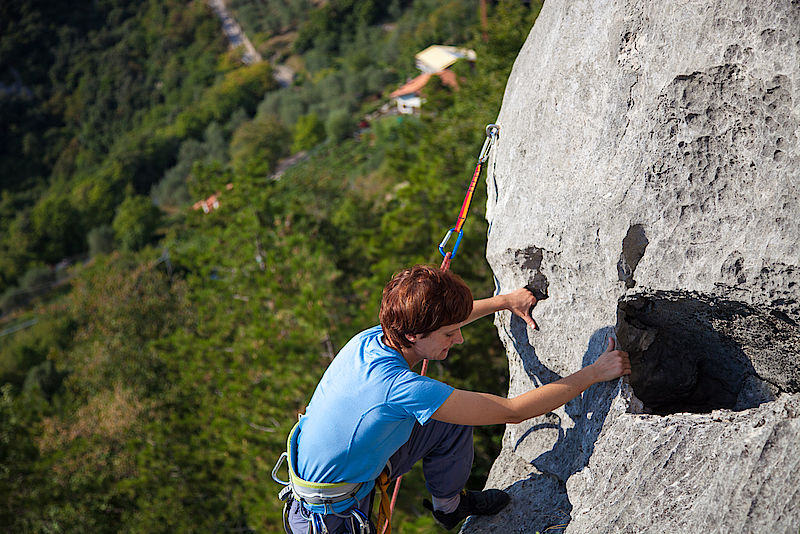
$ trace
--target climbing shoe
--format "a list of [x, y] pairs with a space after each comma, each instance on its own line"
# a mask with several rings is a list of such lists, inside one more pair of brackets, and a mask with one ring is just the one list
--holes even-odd
[[453, 512], [447, 513], [433, 509], [432, 503], [427, 500], [423, 500], [423, 506], [431, 511], [436, 521], [446, 529], [451, 530], [464, 519], [471, 515], [492, 515], [497, 513], [509, 503], [510, 497], [506, 492], [496, 489], [490, 489], [482, 491], [462, 491], [460, 501], [457, 507]]

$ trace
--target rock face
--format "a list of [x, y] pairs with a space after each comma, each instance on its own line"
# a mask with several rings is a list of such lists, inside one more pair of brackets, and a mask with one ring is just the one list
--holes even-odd
[[501, 292], [528, 284], [547, 297], [536, 306], [537, 332], [506, 312], [495, 319], [508, 353], [512, 396], [562, 377], [595, 360], [612, 334], [631, 355], [633, 370], [629, 379], [596, 385], [561, 409], [519, 425], [509, 425], [487, 485], [509, 489], [513, 504], [500, 516], [468, 520], [464, 532], [694, 532], [799, 532], [800, 520], [800, 1], [732, 2], [720, 0], [548, 0], [515, 64], [497, 121], [502, 128], [489, 163], [487, 217], [490, 223], [487, 254]]

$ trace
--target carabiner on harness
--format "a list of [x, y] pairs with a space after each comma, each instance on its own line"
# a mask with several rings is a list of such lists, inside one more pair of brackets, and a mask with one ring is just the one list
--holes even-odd
[[[295, 470], [296, 458], [296, 440], [299, 427], [299, 423], [292, 428], [287, 439], [287, 450], [280, 455], [272, 471], [272, 478], [284, 487], [279, 494], [279, 499], [284, 502], [284, 529], [290, 534], [289, 515], [292, 502], [296, 501], [299, 507], [300, 515], [307, 521], [313, 534], [328, 534], [329, 530], [323, 517], [327, 515], [335, 515], [349, 522], [353, 534], [371, 534], [369, 518], [358, 509], [359, 502], [368, 496], [372, 487], [364, 483], [317, 483], [304, 480], [298, 476]], [[285, 460], [289, 474], [289, 481], [281, 480], [278, 473]]]
[[359, 530], [359, 534], [371, 534], [370, 531], [369, 521], [365, 514], [358, 509], [359, 508], [354, 508], [351, 512], [352, 516], [358, 524]]
[[311, 529], [314, 534], [329, 534], [327, 527], [321, 514], [315, 513], [311, 513]]
[[271, 475], [274, 481], [284, 486], [289, 487], [290, 483], [289, 481], [284, 481], [278, 478], [278, 472], [281, 465], [287, 458], [287, 452], [283, 452], [277, 461], [271, 473]]

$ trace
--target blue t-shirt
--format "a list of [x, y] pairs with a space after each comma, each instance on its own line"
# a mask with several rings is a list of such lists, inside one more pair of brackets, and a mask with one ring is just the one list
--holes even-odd
[[379, 325], [357, 335], [341, 350], [323, 375], [299, 424], [299, 434], [297, 440], [297, 474], [306, 481], [331, 483], [344, 482], [372, 482], [381, 472], [392, 454], [409, 439], [415, 421], [424, 424], [452, 393], [453, 387], [412, 371], [401, 354], [383, 343], [383, 331]]

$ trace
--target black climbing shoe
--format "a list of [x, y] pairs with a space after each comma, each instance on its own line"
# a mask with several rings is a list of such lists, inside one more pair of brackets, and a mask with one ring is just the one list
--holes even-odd
[[510, 500], [510, 496], [506, 492], [496, 489], [490, 489], [482, 491], [462, 491], [460, 501], [458, 506], [452, 513], [445, 513], [441, 511], [434, 510], [430, 501], [426, 500], [423, 501], [423, 506], [431, 511], [436, 521], [446, 529], [451, 530], [464, 519], [471, 515], [493, 515], [497, 513], [507, 505]]

